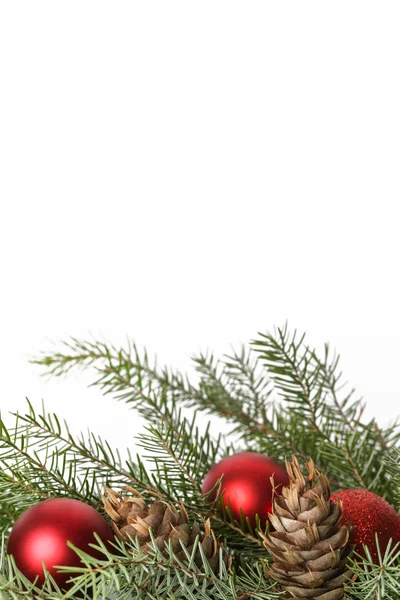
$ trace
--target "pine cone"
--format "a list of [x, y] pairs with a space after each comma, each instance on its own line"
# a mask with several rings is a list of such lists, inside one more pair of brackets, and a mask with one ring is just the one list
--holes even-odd
[[[105, 493], [102, 497], [104, 508], [113, 521], [112, 527], [116, 535], [123, 541], [129, 541], [127, 534], [139, 541], [142, 551], [147, 553], [151, 546], [150, 529], [152, 529], [155, 543], [158, 549], [165, 555], [166, 553], [165, 542], [171, 542], [173, 552], [180, 560], [184, 560], [186, 555], [182, 548], [180, 540], [191, 554], [197, 536], [199, 535], [199, 543], [212, 569], [216, 572], [219, 564], [219, 545], [210, 526], [209, 518], [204, 525], [204, 533], [201, 532], [199, 524], [195, 521], [191, 527], [188, 515], [182, 504], [179, 511], [173, 506], [161, 501], [155, 501], [149, 508], [140, 493], [130, 486], [126, 486], [125, 490], [133, 493], [136, 497], [126, 497], [105, 486]], [[198, 546], [194, 560], [197, 566], [201, 567], [203, 563]]]
[[342, 512], [341, 504], [330, 502], [330, 485], [326, 476], [317, 472], [311, 459], [306, 464], [309, 473], [308, 478], [304, 478], [297, 459], [293, 455], [291, 464], [286, 460], [286, 467], [290, 481], [289, 485], [283, 488], [280, 497], [275, 497], [273, 504], [273, 514], [269, 518], [275, 530], [267, 536], [261, 534], [265, 546], [272, 555], [273, 563], [267, 575], [282, 586], [288, 594], [287, 598], [317, 598], [321, 600], [341, 600], [344, 596], [344, 583], [350, 572], [346, 566], [352, 549], [348, 542], [350, 532], [347, 527], [338, 525]]

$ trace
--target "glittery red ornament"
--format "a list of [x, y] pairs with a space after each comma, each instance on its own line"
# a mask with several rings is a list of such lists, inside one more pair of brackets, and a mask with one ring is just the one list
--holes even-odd
[[[209, 492], [223, 474], [221, 489], [224, 493], [222, 500], [226, 506], [230, 504], [234, 518], [240, 521], [240, 508], [242, 508], [244, 517], [249, 517], [251, 523], [255, 526], [255, 514], [259, 515], [262, 527], [268, 521], [268, 513], [272, 513], [272, 501], [273, 489], [269, 478], [274, 475], [274, 485], [278, 495], [283, 486], [288, 485], [289, 479], [286, 470], [268, 456], [252, 452], [242, 452], [224, 459], [213, 467], [205, 478], [202, 487], [203, 494]], [[210, 495], [210, 500], [215, 500], [216, 492]]]
[[393, 538], [393, 545], [400, 541], [400, 516], [392, 506], [381, 497], [364, 489], [352, 489], [334, 492], [330, 499], [335, 502], [341, 499], [343, 508], [342, 518], [340, 524], [348, 524], [352, 526], [351, 543], [355, 545], [355, 551], [365, 557], [363, 546], [364, 543], [369, 547], [374, 563], [379, 562], [375, 539], [375, 534], [378, 534], [380, 550], [383, 556], [390, 538]]
[[[89, 542], [97, 544], [93, 531], [97, 533], [104, 543], [114, 540], [113, 532], [103, 517], [92, 507], [78, 500], [66, 498], [52, 498], [43, 501], [25, 511], [16, 521], [9, 536], [7, 552], [14, 556], [17, 567], [32, 583], [37, 575], [40, 575], [36, 585], [41, 586], [45, 579], [42, 563], [43, 560], [47, 569], [61, 588], [68, 588], [70, 584], [65, 585], [66, 581], [74, 574], [57, 572], [53, 565], [78, 566], [84, 566], [77, 554], [67, 546], [67, 540], [71, 541], [75, 546], [96, 558], [101, 559], [104, 555], [89, 546]], [[110, 551], [114, 549], [109, 545]]]

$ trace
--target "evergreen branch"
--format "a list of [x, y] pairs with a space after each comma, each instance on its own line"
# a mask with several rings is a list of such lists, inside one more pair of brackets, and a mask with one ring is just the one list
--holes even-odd
[[323, 410], [324, 390], [320, 378], [321, 364], [317, 361], [312, 361], [314, 354], [312, 350], [303, 344], [305, 333], [298, 339], [296, 331], [290, 336], [286, 324], [283, 329], [277, 328], [275, 335], [269, 334], [259, 334], [262, 338], [252, 342], [264, 360], [265, 365], [276, 387], [282, 395], [285, 401], [291, 404], [291, 410], [304, 420], [304, 423], [313, 436], [317, 434], [323, 436], [320, 423], [320, 418]]
[[[149, 435], [142, 434], [138, 436], [138, 446], [144, 447], [150, 454], [142, 456], [155, 462], [157, 474], [162, 478], [166, 476], [169, 489], [171, 493], [181, 492], [185, 494], [189, 491], [189, 496], [194, 489], [200, 494], [199, 477], [199, 472], [201, 473], [200, 478], [204, 476], [204, 466], [202, 462], [203, 450], [198, 444], [199, 432], [194, 430], [195, 414], [191, 426], [187, 432], [185, 422], [180, 431], [180, 435], [176, 438], [174, 429], [170, 426], [161, 423], [158, 429], [154, 427], [144, 428], [149, 431]], [[189, 490], [184, 486], [185, 482], [189, 486]], [[193, 434], [198, 438], [193, 440]], [[208, 435], [203, 438], [203, 444]]]
[[[225, 417], [238, 423], [245, 421], [250, 428], [255, 419], [243, 410], [245, 402], [251, 405], [244, 395], [246, 385], [252, 389], [260, 406], [267, 401], [268, 393], [263, 395], [266, 385], [263, 377], [255, 374], [255, 368], [249, 357], [237, 355], [229, 358], [225, 372], [220, 374], [221, 363], [215, 362], [214, 358], [201, 355], [193, 359], [202, 378], [198, 387], [191, 384], [187, 377], [164, 368], [160, 372], [155, 365], [151, 367], [146, 350], [141, 356], [135, 344], [129, 344], [128, 350], [119, 349], [96, 342], [80, 342], [73, 337], [71, 342], [62, 342], [69, 352], [65, 353], [44, 354], [41, 358], [30, 361], [46, 368], [45, 374], [57, 376], [65, 375], [74, 367], [94, 366], [100, 377], [90, 385], [99, 385], [105, 394], [112, 393], [117, 399], [133, 405], [146, 420], [156, 424], [162, 419], [167, 422], [172, 421], [179, 426], [180, 415], [176, 407], [178, 402], [189, 408], [198, 407], [208, 413]], [[241, 387], [240, 399], [233, 395]], [[230, 381], [230, 389], [227, 383], [226, 379]]]
[[341, 400], [339, 394], [347, 387], [347, 382], [341, 384], [342, 372], [338, 372], [338, 368], [340, 356], [334, 352], [331, 358], [329, 345], [325, 343], [323, 359], [320, 359], [315, 350], [311, 350], [309, 358], [317, 367], [317, 371], [321, 386], [324, 391], [324, 405], [325, 411], [329, 414], [329, 418], [332, 419], [336, 426], [344, 426], [351, 429], [354, 422], [359, 422], [365, 408], [360, 399], [354, 400], [354, 389], [350, 389]]
[[386, 464], [393, 488], [394, 492], [394, 496], [397, 509], [398, 509], [400, 513], [400, 448], [395, 448], [392, 453], [386, 460]]
[[[28, 399], [30, 414], [23, 416], [12, 413], [16, 418], [16, 428], [8, 430], [4, 422], [0, 419], [0, 461], [4, 466], [0, 479], [5, 482], [0, 487], [0, 504], [16, 509], [8, 511], [14, 516], [27, 508], [26, 502], [29, 498], [31, 503], [52, 496], [65, 495], [91, 503], [97, 510], [103, 510], [99, 498], [104, 482], [100, 485], [98, 481], [101, 477], [109, 486], [123, 486], [129, 481], [142, 491], [156, 495], [160, 494], [159, 490], [151, 485], [151, 480], [140, 458], [136, 466], [130, 458], [123, 466], [118, 450], [115, 455], [109, 444], [89, 433], [91, 438], [88, 446], [83, 439], [78, 442], [70, 432], [67, 424], [64, 419], [67, 435], [63, 435], [61, 426], [55, 414], [47, 416], [43, 405], [43, 414], [38, 417]], [[39, 450], [45, 450], [45, 458], [40, 457], [35, 447]], [[51, 446], [55, 446], [54, 450], [50, 453]], [[25, 425], [17, 425], [21, 420]], [[10, 488], [13, 492], [11, 498], [9, 492]]]
[[224, 372], [235, 394], [243, 398], [252, 414], [253, 419], [258, 420], [262, 417], [265, 407], [270, 404], [270, 397], [272, 393], [271, 382], [260, 369], [258, 358], [250, 350], [246, 352], [245, 346], [242, 346], [239, 354], [232, 348], [232, 355], [226, 355], [223, 364]]
[[351, 569], [354, 576], [353, 580], [347, 589], [349, 597], [355, 600], [399, 600], [400, 596], [400, 544], [393, 546], [390, 541], [383, 556], [379, 547], [379, 539], [376, 535], [376, 541], [378, 553], [378, 564], [374, 564], [369, 549], [365, 546], [366, 559], [360, 560], [361, 557], [355, 558], [351, 561]]
[[261, 540], [252, 532], [250, 533], [236, 521], [232, 518], [224, 519], [213, 507], [219, 503], [215, 500], [211, 506], [202, 493], [201, 484], [212, 463], [207, 465], [202, 459], [202, 455], [207, 452], [208, 427], [204, 435], [200, 435], [199, 430], [195, 425], [196, 411], [189, 428], [185, 422], [182, 425], [180, 435], [176, 436], [174, 429], [161, 422], [158, 428], [151, 427], [146, 428], [149, 433], [138, 435], [138, 444], [148, 453], [143, 456], [155, 464], [154, 470], [153, 481], [171, 502], [183, 504], [189, 512], [195, 511], [204, 521], [211, 516], [213, 528], [216, 534], [224, 537], [226, 546], [230, 549], [240, 548], [244, 556], [266, 558], [266, 552]]
[[[234, 574], [229, 573], [223, 559], [222, 550], [220, 550], [219, 570], [217, 574], [213, 573], [200, 545], [197, 540], [191, 553], [181, 544], [182, 549], [186, 556], [186, 560], [180, 560], [173, 551], [170, 543], [166, 544], [166, 554], [162, 554], [152, 539], [149, 551], [144, 555], [137, 541], [133, 540], [128, 546], [119, 544], [126, 559], [124, 573], [121, 569], [115, 579], [120, 587], [138, 591], [137, 598], [181, 598], [225, 600], [233, 600], [245, 594], [250, 598], [263, 598], [267, 600], [272, 600], [279, 595], [272, 592], [274, 586], [264, 580], [260, 585], [260, 571], [247, 574], [247, 587], [242, 589], [241, 584], [244, 578], [235, 578]], [[110, 581], [110, 570], [113, 571], [122, 564], [120, 556], [112, 555], [104, 547], [103, 552], [108, 555], [112, 562], [104, 563], [99, 570], [100, 578], [96, 578], [91, 593], [96, 597], [97, 590], [103, 592], [105, 585], [101, 587], [102, 577], [106, 576], [105, 583]], [[75, 549], [85, 563], [91, 563], [91, 570], [98, 569], [97, 562], [83, 553]], [[82, 576], [76, 580], [74, 591], [81, 590], [83, 582], [87, 576], [88, 569], [82, 569]], [[194, 559], [198, 547], [202, 561], [201, 565], [197, 565]], [[258, 594], [258, 588], [263, 591], [264, 595], [253, 595], [252, 586]], [[254, 580], [257, 575], [257, 586]]]
[[[0, 576], [0, 593], [7, 591], [15, 597], [48, 600], [55, 598], [73, 598], [77, 596], [84, 599], [106, 597], [113, 593], [113, 600], [134, 598], [146, 600], [164, 598], [191, 598], [195, 600], [235, 600], [242, 598], [265, 600], [274, 600], [281, 595], [274, 590], [274, 586], [262, 577], [261, 567], [251, 568], [239, 576], [228, 571], [220, 549], [219, 573], [213, 573], [197, 538], [191, 555], [182, 544], [186, 560], [179, 559], [173, 551], [171, 543], [166, 544], [165, 553], [161, 553], [152, 537], [149, 549], [145, 554], [141, 549], [137, 540], [131, 540], [125, 544], [116, 539], [117, 553], [113, 552], [103, 544], [97, 534], [93, 534], [97, 543], [90, 544], [105, 556], [101, 559], [95, 558], [68, 542], [68, 544], [80, 558], [83, 567], [59, 567], [59, 571], [70, 574], [71, 587], [66, 594], [51, 591], [50, 584], [57, 590], [54, 580], [49, 573], [41, 589], [31, 584], [20, 574], [13, 560], [8, 557], [8, 565], [2, 565]], [[198, 548], [200, 552], [201, 564], [197, 565], [194, 559]], [[33, 595], [26, 595], [26, 588], [33, 590]]]
[[39, 364], [47, 368], [47, 375], [61, 376], [67, 374], [74, 368], [94, 367], [99, 376], [91, 385], [100, 387], [104, 394], [113, 394], [117, 399], [133, 405], [146, 420], [152, 422], [157, 422], [161, 419], [167, 422], [176, 421], [175, 406], [173, 399], [170, 405], [162, 391], [162, 385], [154, 386], [154, 379], [155, 369], [151, 368], [146, 351], [141, 356], [135, 344], [131, 346], [128, 339], [128, 350], [120, 349], [98, 342], [87, 341], [81, 342], [72, 337], [70, 342], [66, 341], [62, 343], [69, 352], [63, 353], [57, 352], [52, 355], [44, 355], [41, 359], [29, 361], [33, 364]]
[[[129, 346], [129, 351], [119, 350], [101, 343], [80, 342], [73, 338], [71, 342], [63, 342], [69, 353], [45, 354], [41, 359], [30, 361], [48, 368], [48, 373], [59, 376], [66, 373], [74, 366], [82, 367], [95, 364], [100, 377], [91, 385], [99, 385], [105, 393], [114, 393], [116, 397], [134, 405], [148, 421], [158, 424], [161, 417], [165, 422], [180, 423], [181, 414], [176, 407], [178, 402], [189, 408], [197, 407], [209, 414], [215, 414], [236, 425], [231, 433], [236, 433], [246, 442], [255, 447], [267, 438], [274, 438], [281, 457], [290, 454], [301, 455], [301, 449], [294, 444], [292, 437], [282, 438], [267, 415], [267, 409], [271, 392], [268, 380], [261, 374], [257, 373], [258, 363], [243, 351], [228, 357], [225, 364], [215, 361], [213, 357], [200, 356], [193, 359], [202, 378], [198, 388], [191, 384], [188, 379], [177, 372], [171, 372], [165, 367], [160, 373], [155, 366], [151, 368], [146, 351], [141, 357], [135, 345]], [[256, 401], [258, 409], [245, 411], [244, 391], [247, 386]], [[153, 396], [148, 402], [149, 392], [143, 397], [143, 389], [152, 390]], [[236, 402], [232, 396], [240, 389], [241, 400]], [[262, 414], [262, 421], [256, 419], [256, 414]], [[247, 401], [247, 405], [251, 408], [251, 401]]]
[[[296, 332], [290, 336], [286, 326], [272, 334], [261, 334], [261, 339], [252, 342], [263, 359], [270, 375], [288, 408], [284, 411], [286, 426], [291, 422], [300, 426], [296, 433], [291, 426], [297, 444], [301, 450], [300, 455], [305, 453], [313, 457], [318, 465], [318, 470], [324, 470], [338, 487], [346, 484], [350, 487], [363, 487], [384, 496], [389, 502], [393, 503], [393, 492], [385, 465], [385, 460], [400, 441], [400, 432], [397, 426], [382, 430], [377, 426], [375, 419], [366, 424], [361, 421], [363, 407], [359, 401], [352, 400], [353, 390], [341, 397], [345, 385], [340, 384], [341, 374], [337, 372], [339, 358], [336, 354], [330, 358], [328, 345], [325, 345], [324, 359], [319, 359], [315, 351], [304, 344], [304, 335], [298, 338]], [[300, 428], [305, 432], [303, 437]]]
[[[156, 364], [151, 367], [146, 351], [141, 357], [135, 345], [130, 345], [128, 351], [116, 349], [101, 343], [81, 342], [66, 343], [69, 353], [48, 355], [36, 361], [58, 376], [75, 365], [95, 364], [100, 377], [93, 385], [100, 385], [105, 393], [113, 393], [135, 407], [144, 416], [157, 427], [160, 420], [172, 424], [178, 436], [182, 417], [178, 404], [188, 408], [195, 408], [224, 418], [233, 425], [232, 432], [250, 449], [267, 453], [282, 461], [291, 453], [306, 459], [313, 455], [318, 470], [327, 472], [334, 486], [366, 487], [384, 496], [390, 503], [394, 500], [388, 476], [382, 464], [400, 440], [400, 432], [396, 426], [382, 431], [374, 421], [366, 425], [361, 422], [363, 407], [359, 400], [353, 401], [353, 390], [345, 392], [338, 369], [339, 355], [330, 356], [329, 347], [325, 345], [322, 359], [304, 343], [304, 336], [290, 335], [286, 326], [274, 335], [268, 333], [252, 343], [257, 352], [257, 360], [243, 349], [222, 361], [216, 360], [212, 354], [193, 357], [200, 380], [196, 387], [187, 377], [167, 369], [158, 370]], [[284, 404], [279, 406], [272, 401], [271, 380], [283, 397]], [[259, 372], [260, 360], [265, 361], [268, 377]], [[364, 455], [369, 457], [369, 471], [365, 473]]]
[[[178, 430], [181, 419], [181, 413], [176, 406], [178, 402], [188, 408], [197, 407], [209, 414], [220, 416], [235, 424], [234, 434], [239, 431], [242, 437], [256, 436], [261, 439], [266, 434], [277, 437], [276, 433], [267, 418], [265, 413], [270, 394], [269, 383], [263, 375], [257, 372], [258, 363], [243, 351], [228, 357], [224, 366], [222, 362], [215, 363], [213, 357], [200, 356], [193, 359], [202, 378], [198, 387], [191, 384], [187, 377], [164, 368], [158, 372], [156, 365], [151, 368], [146, 351], [141, 356], [134, 344], [129, 346], [129, 350], [117, 350], [102, 343], [82, 342], [72, 338], [72, 342], [63, 342], [69, 352], [65, 353], [44, 354], [43, 357], [30, 362], [46, 367], [45, 374], [58, 376], [65, 375], [74, 367], [94, 366], [100, 377], [90, 385], [99, 385], [105, 394], [113, 393], [117, 399], [133, 405], [146, 420], [157, 425], [161, 419], [168, 423], [172, 421]], [[288, 453], [294, 453], [298, 450], [288, 439], [283, 442]], [[246, 387], [251, 391], [250, 399], [246, 399], [245, 394]], [[239, 391], [241, 400], [236, 401], [233, 395]], [[257, 409], [252, 409], [251, 396], [255, 400]], [[257, 418], [257, 414], [262, 414], [264, 418], [262, 423]], [[249, 413], [244, 410], [245, 403], [249, 408]], [[230, 450], [227, 446], [225, 454]]]
[[[47, 367], [47, 374], [58, 376], [65, 375], [74, 367], [82, 367], [94, 365], [99, 376], [90, 386], [98, 386], [106, 394], [113, 394], [117, 400], [122, 400], [131, 405], [149, 423], [153, 423], [156, 427], [161, 420], [173, 426], [178, 436], [182, 421], [182, 412], [177, 403], [183, 399], [193, 401], [193, 395], [199, 394], [193, 386], [178, 373], [171, 373], [165, 368], [159, 373], [156, 366], [151, 367], [146, 350], [140, 354], [135, 344], [128, 343], [128, 350], [120, 349], [97, 342], [80, 342], [73, 337], [71, 342], [63, 342], [71, 353], [65, 354], [57, 352], [52, 355], [45, 355], [40, 359], [30, 362]], [[220, 448], [224, 437], [220, 434], [213, 444], [214, 448]], [[233, 445], [229, 444], [225, 450], [225, 455]], [[185, 406], [191, 406], [187, 401]], [[215, 455], [214, 449], [211, 456]]]
[[197, 372], [201, 375], [198, 391], [191, 390], [191, 397], [186, 400], [188, 407], [200, 405], [204, 410], [214, 412], [217, 414], [225, 416], [228, 412], [241, 415], [250, 418], [245, 411], [245, 401], [241, 394], [235, 394], [235, 390], [234, 386], [229, 386], [229, 381], [226, 377], [221, 362], [215, 359], [213, 355], [207, 355], [201, 354], [197, 357], [195, 356], [191, 358], [195, 363]]

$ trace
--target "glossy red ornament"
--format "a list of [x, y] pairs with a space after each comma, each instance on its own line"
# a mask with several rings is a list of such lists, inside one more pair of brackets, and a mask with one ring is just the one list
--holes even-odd
[[331, 500], [335, 502], [339, 500], [342, 501], [343, 512], [340, 524], [350, 524], [353, 528], [350, 540], [355, 546], [355, 551], [365, 557], [363, 546], [364, 543], [369, 547], [374, 563], [379, 562], [375, 539], [375, 532], [378, 536], [380, 549], [383, 558], [389, 539], [393, 538], [392, 546], [400, 541], [400, 516], [392, 506], [385, 500], [381, 497], [364, 489], [352, 489], [339, 491], [332, 494]]
[[[243, 452], [225, 458], [212, 468], [203, 481], [202, 490], [204, 494], [210, 491], [223, 474], [221, 489], [224, 493], [222, 500], [227, 507], [229, 501], [234, 518], [240, 521], [240, 508], [242, 508], [244, 517], [249, 517], [251, 523], [255, 526], [255, 515], [259, 515], [262, 528], [268, 520], [268, 513], [272, 513], [272, 506], [273, 488], [270, 481], [270, 476], [274, 477], [275, 494], [279, 494], [283, 486], [289, 485], [289, 479], [286, 470], [271, 458], [262, 454], [251, 452]], [[215, 499], [216, 491], [209, 496], [211, 501]]]
[[[104, 518], [92, 507], [85, 503], [74, 499], [64, 498], [52, 498], [43, 501], [25, 511], [16, 521], [9, 536], [7, 552], [13, 556], [20, 571], [32, 582], [39, 575], [36, 585], [40, 587], [46, 578], [41, 564], [43, 560], [47, 569], [61, 588], [68, 588], [66, 581], [74, 574], [57, 572], [53, 565], [84, 566], [77, 554], [66, 545], [67, 540], [71, 541], [76, 547], [99, 559], [105, 558], [103, 554], [90, 547], [88, 542], [98, 544], [92, 532], [97, 533], [104, 543], [114, 540], [114, 534]], [[108, 548], [113, 551], [112, 545]]]

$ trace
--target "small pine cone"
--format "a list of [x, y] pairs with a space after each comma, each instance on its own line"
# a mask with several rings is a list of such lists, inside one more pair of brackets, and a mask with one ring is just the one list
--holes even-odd
[[[119, 493], [105, 486], [105, 494], [101, 496], [105, 510], [112, 520], [112, 527], [117, 537], [124, 541], [129, 541], [127, 534], [139, 541], [142, 551], [147, 553], [151, 546], [150, 529], [152, 530], [155, 543], [158, 549], [165, 555], [166, 551], [165, 542], [171, 541], [172, 550], [180, 560], [185, 560], [185, 554], [180, 543], [180, 540], [191, 555], [197, 535], [199, 538], [199, 543], [213, 571], [217, 571], [219, 563], [219, 545], [211, 528], [209, 518], [204, 525], [204, 533], [200, 530], [200, 526], [195, 520], [192, 526], [185, 508], [181, 505], [179, 510], [163, 501], [155, 501], [152, 505], [148, 506], [139, 492], [127, 485], [125, 490], [134, 494], [134, 497], [124, 497]], [[199, 548], [198, 546], [195, 557], [195, 563], [199, 568], [203, 564]]]
[[273, 559], [272, 567], [267, 574], [271, 579], [279, 583], [287, 593], [289, 598], [317, 598], [321, 600], [341, 600], [344, 596], [344, 583], [350, 574], [347, 565], [352, 549], [349, 543], [349, 528], [338, 525], [342, 512], [341, 504], [330, 502], [330, 485], [326, 476], [317, 472], [311, 459], [306, 464], [308, 471], [308, 477], [304, 477], [296, 457], [292, 456], [292, 465], [286, 460], [286, 467], [290, 481], [289, 485], [283, 488], [280, 496], [274, 498], [273, 511], [269, 518], [275, 530], [267, 536], [261, 534], [265, 546], [271, 554]]

